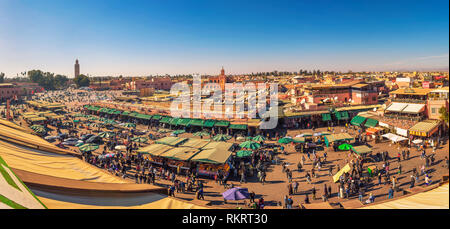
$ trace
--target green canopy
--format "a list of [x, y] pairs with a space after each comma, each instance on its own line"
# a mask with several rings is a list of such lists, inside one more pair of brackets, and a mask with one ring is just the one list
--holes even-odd
[[351, 124], [356, 126], [360, 126], [366, 119], [365, 117], [360, 116], [356, 116], [351, 120]]
[[266, 140], [264, 136], [260, 135], [255, 136], [252, 140], [258, 142], [265, 141]]
[[339, 145], [338, 149], [343, 151], [347, 151], [351, 149], [352, 147], [352, 145], [348, 144], [344, 143], [346, 144], [343, 144]]
[[74, 123], [76, 123], [80, 122], [80, 120], [73, 120]]
[[171, 119], [169, 124], [172, 125], [177, 125], [179, 118], [172, 118], [172, 121]]
[[215, 141], [227, 141], [232, 138], [230, 137], [232, 136], [227, 135], [220, 134], [213, 137], [214, 142]]
[[135, 137], [131, 139], [133, 142], [144, 143], [146, 143], [149, 139], [145, 137]]
[[170, 117], [163, 117], [160, 121], [160, 123], [171, 123], [169, 122], [173, 119]]
[[96, 117], [88, 117], [88, 120], [94, 121], [99, 119]]
[[252, 149], [257, 149], [261, 147], [261, 145], [260, 144], [253, 141], [246, 141], [244, 142], [239, 145], [241, 148]]
[[248, 157], [252, 155], [253, 153], [253, 151], [243, 150], [241, 150], [237, 152], [236, 155], [236, 156], [241, 158], [244, 157]]
[[213, 125], [216, 127], [228, 127], [230, 124], [230, 122], [228, 121], [218, 121]]
[[109, 120], [109, 119], [103, 122], [106, 124], [110, 124], [113, 125], [118, 123], [114, 120]]
[[206, 127], [211, 128], [215, 126], [216, 122], [215, 120], [205, 120], [203, 124], [203, 127]]
[[243, 130], [247, 130], [247, 125], [241, 124], [232, 124], [227, 128], [232, 129]]
[[336, 112], [335, 115], [338, 121], [339, 120], [347, 120], [349, 119], [349, 115], [347, 111], [342, 111], [340, 112]]
[[191, 119], [185, 118], [182, 118], [178, 119], [178, 120], [176, 124], [178, 126], [189, 126], [189, 124], [191, 121]]
[[152, 118], [152, 116], [150, 115], [142, 114], [138, 114], [137, 118], [139, 118], [145, 120], [151, 120]]
[[97, 123], [88, 123], [85, 125], [96, 128], [101, 127], [104, 125]]
[[285, 137], [280, 139], [279, 139], [278, 143], [284, 144], [288, 144], [294, 141], [292, 140], [294, 139]]
[[127, 116], [131, 113], [128, 111], [123, 111], [121, 115], [126, 116]]
[[189, 124], [191, 126], [198, 126], [203, 127], [204, 121], [205, 120], [197, 119], [192, 119]]
[[374, 127], [378, 124], [378, 120], [368, 118], [365, 124], [363, 125], [366, 127]]
[[325, 113], [323, 114], [322, 115], [322, 120], [325, 121], [331, 121], [332, 119], [331, 118], [331, 114], [329, 113]]
[[86, 152], [90, 152], [98, 149], [99, 147], [99, 145], [95, 144], [86, 144], [82, 145], [79, 147], [80, 151]]
[[155, 120], [159, 120], [163, 117], [160, 115], [155, 115], [151, 117], [153, 118], [151, 119]]
[[115, 136], [115, 133], [113, 132], [101, 132], [98, 136], [102, 138], [110, 138]]

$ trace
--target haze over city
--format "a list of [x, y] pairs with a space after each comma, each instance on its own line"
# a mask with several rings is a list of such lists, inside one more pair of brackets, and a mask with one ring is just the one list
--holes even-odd
[[283, 71], [296, 71], [300, 69], [338, 71], [407, 71], [448, 70], [449, 54], [448, 1], [396, 1], [287, 1], [126, 1], [62, 1], [50, 0], [36, 1], [26, 0], [22, 1], [2, 0], [0, 6], [0, 71], [5, 72], [7, 77], [13, 77], [22, 72], [39, 69], [73, 77], [73, 62], [78, 58], [83, 66], [82, 72], [94, 76], [133, 76], [198, 73], [203, 74], [217, 74], [217, 69], [224, 65], [228, 74], [240, 74], [278, 70]]

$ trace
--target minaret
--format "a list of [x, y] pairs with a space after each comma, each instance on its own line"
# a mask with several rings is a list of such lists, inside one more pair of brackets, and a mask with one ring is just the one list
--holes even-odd
[[78, 59], [76, 59], [75, 68], [75, 77], [79, 76], [80, 74], [80, 67]]
[[225, 84], [227, 83], [227, 79], [225, 73], [225, 71], [222, 65], [221, 73], [219, 77], [219, 83], [222, 91], [225, 91]]

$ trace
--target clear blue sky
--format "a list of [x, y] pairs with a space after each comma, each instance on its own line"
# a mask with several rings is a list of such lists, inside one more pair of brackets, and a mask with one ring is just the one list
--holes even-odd
[[449, 55], [449, 0], [437, 1], [423, 0], [405, 1], [368, 1], [364, 0], [344, 1], [301, 0], [296, 1], [204, 0], [151, 0], [147, 1], [89, 0], [0, 0], [0, 72], [5, 72], [9, 76], [32, 69], [39, 69], [73, 76], [73, 65], [77, 57], [81, 61], [81, 73], [95, 75], [136, 75], [198, 73], [218, 74], [222, 65], [230, 73], [246, 73], [277, 70], [296, 71], [300, 69], [313, 69], [347, 71], [439, 68], [448, 67]]

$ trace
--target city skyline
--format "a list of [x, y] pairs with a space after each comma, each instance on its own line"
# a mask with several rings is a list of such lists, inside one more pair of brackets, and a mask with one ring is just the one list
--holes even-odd
[[38, 1], [15, 1], [8, 0], [0, 2], [0, 29], [5, 32], [0, 34], [0, 71], [12, 78], [21, 72], [38, 69], [74, 77], [73, 66], [75, 59], [80, 59], [81, 73], [96, 76], [131, 76], [191, 74], [195, 73], [217, 75], [221, 66], [225, 67], [228, 74], [247, 74], [258, 72], [311, 70], [316, 69], [332, 71], [405, 71], [448, 70], [449, 55], [448, 50], [448, 1], [381, 2], [376, 4], [370, 2], [350, 1], [351, 9], [346, 4], [327, 1], [309, 2], [285, 1], [274, 3], [263, 1], [248, 1], [241, 3], [234, 1], [221, 2], [215, 1], [174, 1], [167, 5], [157, 1], [128, 3], [117, 1]]

